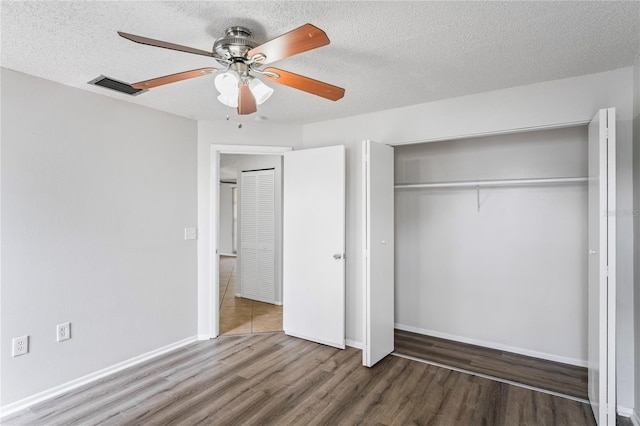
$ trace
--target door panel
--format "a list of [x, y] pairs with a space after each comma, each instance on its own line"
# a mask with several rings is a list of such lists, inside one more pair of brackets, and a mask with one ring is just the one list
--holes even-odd
[[243, 171], [241, 175], [241, 212], [240, 279], [240, 290], [242, 297], [269, 303], [275, 303], [275, 252], [274, 248], [275, 224], [275, 198], [274, 191], [275, 173], [274, 169], [255, 171]]
[[284, 156], [283, 296], [283, 327], [286, 334], [341, 348], [345, 347], [345, 153], [344, 145], [288, 152]]
[[615, 216], [608, 213], [615, 210], [615, 109], [604, 109], [599, 111], [589, 126], [589, 162], [588, 166], [589, 182], [589, 207], [588, 237], [589, 243], [588, 276], [588, 387], [589, 399], [598, 425], [615, 425], [616, 418], [615, 377]]
[[394, 152], [392, 147], [369, 141], [363, 141], [363, 178], [364, 268], [364, 310], [365, 338], [363, 354], [363, 365], [371, 367], [394, 350]]

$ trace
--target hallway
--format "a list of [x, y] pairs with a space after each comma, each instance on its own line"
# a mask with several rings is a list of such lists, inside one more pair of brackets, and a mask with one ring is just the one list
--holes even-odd
[[236, 280], [237, 258], [230, 256], [220, 256], [219, 280], [220, 298], [220, 335], [227, 335], [282, 331], [282, 306], [236, 297]]

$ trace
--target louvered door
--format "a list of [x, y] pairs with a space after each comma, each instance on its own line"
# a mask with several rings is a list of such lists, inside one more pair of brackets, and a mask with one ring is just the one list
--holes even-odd
[[270, 303], [275, 303], [274, 214], [274, 189], [275, 173], [274, 169], [242, 172], [240, 214], [241, 214], [240, 247], [240, 292], [242, 297]]

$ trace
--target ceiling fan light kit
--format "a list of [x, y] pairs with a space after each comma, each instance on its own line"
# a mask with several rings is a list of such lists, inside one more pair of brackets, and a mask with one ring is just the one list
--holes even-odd
[[216, 88], [221, 94], [225, 94], [230, 95], [238, 92], [238, 85], [240, 81], [240, 77], [238, 73], [232, 70], [225, 71], [227, 72], [219, 74], [215, 77], [214, 83]]
[[229, 107], [236, 108], [237, 108], [238, 104], [238, 97], [236, 93], [236, 95], [220, 94], [217, 98], [221, 103]]
[[239, 93], [239, 88], [242, 80], [248, 84], [250, 90], [256, 100], [257, 105], [264, 103], [272, 94], [274, 90], [255, 77], [248, 75], [241, 76], [237, 71], [233, 70], [233, 66], [223, 73], [218, 74], [215, 78], [214, 83], [216, 88], [220, 93], [219, 100], [225, 105], [236, 108], [238, 104], [237, 100]]
[[[260, 105], [270, 98], [274, 90], [252, 74], [256, 74], [269, 81], [307, 92], [334, 101], [344, 97], [345, 89], [333, 85], [275, 68], [262, 68], [267, 64], [329, 44], [329, 40], [325, 32], [310, 24], [306, 24], [262, 44], [258, 44], [253, 38], [252, 32], [245, 27], [237, 26], [227, 28], [224, 36], [215, 41], [211, 52], [122, 32], [117, 32], [120, 36], [137, 43], [211, 57], [226, 68], [223, 72], [217, 73], [214, 84], [219, 93], [218, 100], [226, 106], [237, 108], [238, 115], [247, 115], [257, 111], [256, 105]], [[220, 69], [208, 67], [151, 79], [131, 84], [133, 88], [146, 89], [218, 72]]]
[[274, 89], [270, 87], [265, 84], [260, 80], [254, 77], [250, 77], [249, 83], [249, 87], [255, 98], [258, 105], [260, 105], [270, 98], [274, 91]]

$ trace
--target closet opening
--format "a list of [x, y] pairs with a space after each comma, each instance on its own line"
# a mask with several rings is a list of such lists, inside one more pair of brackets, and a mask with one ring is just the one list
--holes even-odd
[[395, 146], [395, 326], [397, 330], [514, 353], [582, 368], [586, 371], [588, 355], [588, 137], [587, 125], [417, 144]]

